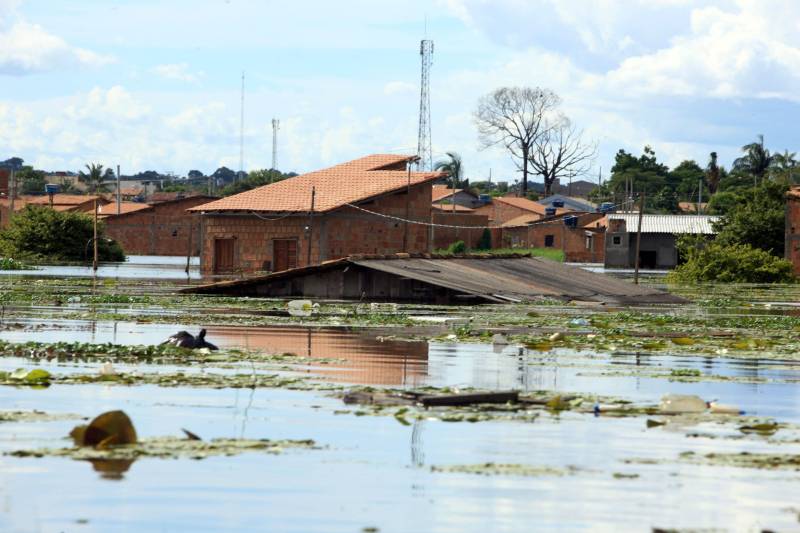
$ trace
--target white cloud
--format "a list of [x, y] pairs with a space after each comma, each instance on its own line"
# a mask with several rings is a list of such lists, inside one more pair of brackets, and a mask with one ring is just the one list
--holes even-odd
[[0, 74], [20, 75], [47, 71], [59, 68], [74, 66], [87, 66], [91, 67], [102, 66], [114, 60], [110, 57], [98, 54], [88, 50], [72, 46], [59, 37], [49, 33], [40, 26], [21, 21], [15, 23], [8, 29], [4, 31], [0, 30]]
[[194, 73], [189, 70], [188, 64], [184, 63], [180, 63], [176, 64], [164, 64], [154, 67], [153, 71], [157, 74], [166, 79], [188, 82], [196, 82], [205, 73], [201, 72]]

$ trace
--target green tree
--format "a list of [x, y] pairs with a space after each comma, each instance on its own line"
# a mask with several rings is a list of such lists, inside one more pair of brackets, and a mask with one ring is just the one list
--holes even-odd
[[607, 184], [608, 188], [615, 193], [623, 193], [627, 188], [637, 193], [644, 192], [649, 196], [661, 191], [668, 184], [667, 179], [669, 168], [658, 161], [654, 150], [649, 146], [645, 146], [642, 155], [637, 157], [621, 149], [615, 156], [615, 163], [611, 170], [612, 174]]
[[671, 282], [685, 283], [702, 282], [744, 283], [783, 283], [795, 281], [792, 263], [782, 258], [776, 257], [763, 250], [743, 244], [725, 244], [718, 242], [705, 243], [692, 243], [688, 246], [681, 246], [682, 256], [687, 260], [668, 275], [667, 280]]
[[481, 236], [476, 245], [476, 250], [488, 250], [492, 248], [491, 233], [488, 228], [484, 228], [483, 232]]
[[[694, 160], [685, 160], [671, 170], [668, 174], [667, 181], [668, 185], [676, 197], [675, 208], [678, 213], [677, 201], [685, 201], [696, 202], [698, 197], [698, 191], [705, 179], [705, 172]], [[703, 187], [702, 194], [702, 201], [707, 201], [709, 196], [707, 187]]]
[[796, 159], [796, 153], [785, 150], [784, 153], [777, 153], [773, 155], [772, 165], [770, 172], [772, 179], [776, 181], [780, 181], [790, 185], [795, 183], [795, 181], [800, 175], [800, 169], [798, 169], [798, 162]]
[[[0, 252], [7, 257], [13, 257], [17, 259], [71, 261], [84, 261], [91, 252], [91, 246], [94, 233], [92, 218], [82, 213], [56, 211], [42, 206], [28, 205], [11, 219], [9, 225], [0, 232]], [[125, 261], [125, 255], [118, 243], [104, 237], [104, 225], [101, 221], [98, 225], [98, 249], [100, 261]]]
[[721, 176], [721, 170], [717, 162], [718, 157], [716, 152], [710, 152], [709, 162], [706, 168], [705, 175], [705, 179], [708, 190], [711, 195], [715, 194], [719, 187]]
[[772, 165], [774, 157], [770, 153], [764, 146], [764, 135], [758, 134], [756, 142], [747, 144], [742, 147], [743, 156], [733, 161], [733, 168], [743, 172], [751, 176], [755, 183], [762, 180]]
[[103, 192], [108, 192], [108, 185], [104, 182], [114, 180], [114, 171], [110, 168], [104, 170], [104, 165], [92, 163], [86, 165], [87, 172], [79, 171], [78, 179], [86, 185], [88, 194], [95, 194]]
[[39, 170], [35, 170], [30, 166], [23, 166], [16, 174], [17, 185], [22, 194], [43, 194], [45, 191], [45, 187], [46, 181], [44, 172]]
[[453, 189], [459, 188], [463, 185], [462, 181], [463, 169], [462, 160], [459, 154], [455, 152], [446, 152], [447, 159], [436, 162], [433, 169], [440, 172], [446, 173]]
[[281, 181], [285, 179], [297, 176], [297, 174], [292, 172], [285, 174], [273, 169], [262, 169], [249, 172], [246, 178], [234, 182], [222, 189], [220, 193], [223, 196], [228, 196], [246, 191], [258, 187]]
[[717, 241], [724, 245], [743, 244], [769, 252], [778, 257], [783, 257], [784, 253], [785, 225], [785, 194], [787, 190], [787, 185], [766, 180], [755, 189], [751, 189], [748, 194], [742, 192], [737, 195], [737, 202], [722, 217], [714, 226], [718, 232]]

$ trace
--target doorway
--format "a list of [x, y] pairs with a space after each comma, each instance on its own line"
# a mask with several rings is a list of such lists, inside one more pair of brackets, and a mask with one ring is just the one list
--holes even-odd
[[275, 239], [273, 242], [273, 271], [276, 272], [292, 269], [297, 267], [297, 239]]
[[214, 273], [222, 273], [234, 271], [235, 261], [235, 239], [231, 238], [214, 239]]

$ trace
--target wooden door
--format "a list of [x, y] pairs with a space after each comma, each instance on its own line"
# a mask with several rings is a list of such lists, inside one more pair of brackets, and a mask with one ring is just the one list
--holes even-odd
[[235, 240], [231, 238], [226, 238], [222, 239], [214, 239], [214, 272], [219, 273], [230, 272], [234, 270], [234, 263], [235, 257], [234, 250]]
[[297, 267], [297, 239], [275, 239], [273, 242], [273, 268], [272, 270], [276, 272], [291, 269]]

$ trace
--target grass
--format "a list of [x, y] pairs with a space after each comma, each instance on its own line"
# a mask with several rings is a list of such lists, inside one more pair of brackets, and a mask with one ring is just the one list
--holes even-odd
[[[500, 255], [513, 254], [529, 254], [535, 257], [539, 257], [558, 262], [564, 262], [565, 256], [562, 250], [554, 248], [500, 248], [498, 249], [466, 249], [462, 252], [456, 252], [456, 253]], [[449, 249], [438, 249], [433, 252], [440, 255], [454, 255], [453, 251]]]
[[510, 254], [514, 253], [523, 254], [528, 253], [536, 257], [540, 257], [554, 261], [563, 262], [565, 257], [562, 250], [554, 248], [502, 248], [498, 249], [480, 251], [481, 253], [498, 254]]

